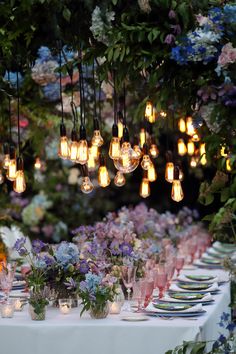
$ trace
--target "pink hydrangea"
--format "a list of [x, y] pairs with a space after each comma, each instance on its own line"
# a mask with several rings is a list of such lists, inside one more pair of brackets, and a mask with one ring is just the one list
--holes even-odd
[[223, 67], [227, 67], [228, 65], [233, 63], [236, 62], [236, 48], [233, 47], [231, 42], [230, 42], [223, 46], [223, 47], [220, 55], [218, 59], [218, 64]]
[[209, 18], [205, 16], [201, 15], [203, 14], [200, 14], [196, 15], [197, 22], [198, 22], [200, 26], [204, 26], [205, 25], [209, 22]]

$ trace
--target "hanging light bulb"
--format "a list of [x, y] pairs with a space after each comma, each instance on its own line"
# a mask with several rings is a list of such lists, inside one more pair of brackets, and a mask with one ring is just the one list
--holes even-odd
[[0, 172], [0, 184], [3, 184], [5, 179], [3, 174], [1, 169]]
[[66, 129], [64, 123], [61, 123], [60, 126], [60, 142], [58, 152], [58, 156], [63, 159], [65, 159], [69, 158], [70, 154], [70, 152], [68, 140], [66, 134]]
[[17, 193], [22, 193], [26, 190], [26, 186], [24, 173], [23, 164], [23, 159], [19, 157], [17, 159], [17, 167], [16, 178], [14, 181], [13, 186], [13, 190]]
[[182, 169], [180, 167], [179, 170], [179, 180], [182, 181], [184, 180], [184, 174]]
[[88, 194], [92, 192], [94, 188], [94, 187], [89, 177], [90, 176], [84, 176], [82, 180], [81, 189], [82, 192], [86, 194]]
[[156, 109], [153, 105], [151, 101], [147, 101], [146, 103], [145, 112], [145, 117], [149, 122], [150, 124], [155, 123], [157, 117], [157, 113]]
[[147, 171], [147, 177], [149, 181], [150, 182], [154, 182], [157, 178], [157, 176], [154, 164], [152, 162], [152, 164]]
[[174, 170], [174, 179], [172, 185], [171, 197], [174, 201], [179, 202], [183, 199], [184, 196], [181, 184], [179, 177], [179, 168], [176, 166]]
[[196, 168], [198, 163], [198, 161], [197, 157], [193, 156], [192, 156], [190, 161], [190, 165], [192, 168]]
[[133, 149], [139, 159], [142, 157], [142, 151], [139, 146], [140, 145], [135, 144], [133, 147]]
[[160, 115], [162, 118], [166, 118], [167, 117], [167, 113], [162, 110], [161, 112], [160, 110]]
[[147, 152], [148, 151], [148, 147], [146, 143], [145, 143], [143, 147], [143, 150], [144, 154], [141, 162], [141, 166], [144, 170], [148, 170], [152, 165], [153, 164], [150, 157]]
[[227, 155], [227, 147], [226, 146], [222, 146], [220, 152], [221, 157], [227, 157], [228, 153]]
[[193, 136], [195, 134], [195, 130], [193, 124], [192, 118], [190, 115], [188, 118], [187, 116], [186, 123], [186, 133], [191, 136]]
[[179, 131], [183, 133], [187, 132], [186, 131], [186, 126], [185, 119], [184, 118], [180, 118], [178, 122]]
[[178, 153], [180, 156], [184, 156], [186, 154], [187, 150], [185, 143], [183, 139], [178, 139], [178, 144], [177, 142], [178, 149]]
[[200, 150], [199, 148], [200, 152], [200, 162], [202, 165], [206, 165], [207, 163], [206, 154], [205, 143], [201, 143], [200, 146]]
[[99, 122], [97, 118], [95, 118], [94, 121], [94, 130], [93, 134], [92, 141], [91, 140], [92, 145], [97, 146], [99, 147], [103, 145], [104, 141], [101, 135], [99, 128]]
[[125, 185], [126, 181], [126, 180], [122, 172], [119, 171], [118, 170], [114, 179], [114, 184], [119, 187], [121, 187]]
[[188, 155], [192, 156], [195, 152], [195, 147], [194, 142], [190, 139], [189, 138], [187, 145], [187, 149]]
[[88, 151], [89, 155], [89, 157], [87, 163], [88, 170], [92, 172], [93, 171], [95, 171], [96, 167], [96, 161], [93, 155], [92, 151], [92, 147], [89, 147]]
[[91, 156], [95, 159], [93, 160], [97, 161], [99, 157], [99, 147], [94, 145], [92, 145], [90, 146], [90, 150], [89, 154], [91, 154]]
[[118, 128], [118, 135], [119, 139], [122, 139], [123, 135], [124, 128], [123, 119], [123, 115], [121, 111], [118, 111], [117, 114], [117, 120], [118, 124], [117, 122]]
[[86, 131], [84, 126], [82, 124], [80, 127], [80, 139], [78, 143], [77, 156], [76, 162], [82, 165], [86, 164], [88, 160], [89, 156], [88, 149], [88, 144], [86, 138]]
[[102, 155], [100, 155], [100, 166], [98, 170], [98, 183], [101, 187], [105, 188], [106, 187], [110, 184], [110, 178], [105, 162], [104, 156]]
[[173, 162], [168, 162], [166, 163], [165, 174], [165, 178], [167, 182], [172, 183], [174, 178], [174, 166]]
[[200, 137], [199, 137], [198, 133], [194, 133], [192, 137], [192, 141], [195, 142], [196, 142], [200, 141]]
[[139, 163], [139, 157], [137, 153], [133, 150], [129, 141], [129, 133], [127, 127], [125, 127], [124, 130], [124, 134], [123, 138], [124, 140], [121, 147], [120, 155], [119, 159], [114, 160], [114, 164], [117, 169], [118, 170], [123, 173], [128, 173], [132, 172], [138, 167]]
[[140, 189], [139, 193], [141, 197], [146, 198], [149, 196], [150, 196], [150, 186], [149, 181], [147, 177], [147, 172], [146, 170], [142, 179], [141, 186], [140, 184]]
[[140, 142], [140, 147], [143, 148], [144, 143], [145, 145], [146, 137], [146, 132], [144, 128], [141, 128], [139, 136]]
[[159, 154], [159, 151], [157, 145], [154, 143], [152, 143], [149, 150], [149, 154], [150, 154], [152, 158], [157, 158]]
[[71, 138], [70, 153], [69, 158], [72, 162], [76, 162], [78, 151], [78, 144], [77, 135], [75, 127], [72, 129]]
[[10, 159], [8, 168], [6, 177], [7, 177], [8, 180], [13, 181], [16, 179], [16, 170], [17, 172], [16, 160], [15, 147], [12, 145], [10, 145]]
[[[112, 129], [112, 137], [109, 148], [109, 154], [110, 158], [114, 160], [114, 159], [118, 159], [120, 156], [120, 140], [118, 136], [118, 128], [117, 124], [114, 123]], [[123, 136], [123, 133], [122, 134]]]
[[34, 166], [35, 169], [40, 170], [42, 166], [42, 165], [41, 161], [39, 157], [36, 157], [35, 163]]
[[3, 167], [4, 169], [8, 169], [10, 161], [10, 152], [9, 145], [8, 143], [4, 143], [3, 148], [4, 157], [3, 162]]
[[226, 171], [231, 172], [232, 170], [231, 162], [229, 156], [226, 160]]

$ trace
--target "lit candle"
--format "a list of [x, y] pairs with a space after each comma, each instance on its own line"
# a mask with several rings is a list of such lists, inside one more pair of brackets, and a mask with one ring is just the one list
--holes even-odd
[[11, 302], [3, 304], [2, 303], [1, 310], [1, 314], [2, 318], [12, 318], [14, 313], [14, 303], [9, 303]]
[[22, 311], [23, 307], [23, 304], [21, 300], [20, 299], [16, 299], [15, 302], [14, 307], [16, 312], [17, 311]]
[[112, 304], [111, 302], [110, 309], [110, 314], [119, 314], [121, 311], [121, 302], [113, 302]]
[[71, 310], [72, 302], [72, 300], [70, 299], [59, 299], [59, 308], [61, 313], [64, 314], [69, 314]]

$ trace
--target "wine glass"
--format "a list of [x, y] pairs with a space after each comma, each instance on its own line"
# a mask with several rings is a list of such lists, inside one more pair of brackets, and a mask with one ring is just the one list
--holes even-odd
[[5, 301], [8, 301], [10, 291], [11, 291], [15, 274], [16, 264], [8, 264], [4, 265], [3, 263], [2, 268], [0, 274], [0, 285], [3, 292], [5, 296]]
[[144, 307], [147, 307], [152, 298], [154, 287], [154, 280], [152, 279], [147, 279], [145, 283], [145, 296]]
[[162, 272], [158, 272], [156, 276], [156, 283], [159, 290], [159, 294], [158, 298], [160, 299], [163, 298], [164, 292], [165, 286], [166, 288], [167, 280], [167, 273], [164, 271], [160, 271]]
[[132, 265], [125, 265], [121, 267], [121, 274], [123, 283], [127, 291], [128, 298], [128, 302], [127, 311], [130, 311], [130, 300], [131, 288], [132, 288], [135, 281], [136, 269], [138, 268]]
[[168, 290], [170, 286], [171, 281], [174, 275], [175, 267], [175, 259], [173, 259], [173, 260], [169, 262], [166, 264], [167, 280], [166, 289]]
[[175, 264], [175, 268], [177, 271], [177, 278], [180, 274], [180, 270], [181, 271], [184, 265], [184, 257], [180, 256], [177, 256], [176, 259]]
[[146, 280], [144, 279], [140, 279], [134, 283], [133, 286], [133, 294], [132, 299], [137, 302], [137, 308], [136, 312], [140, 312], [144, 306], [146, 294]]

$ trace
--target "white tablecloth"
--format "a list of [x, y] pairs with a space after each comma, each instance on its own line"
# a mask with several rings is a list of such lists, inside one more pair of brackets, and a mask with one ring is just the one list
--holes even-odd
[[[203, 307], [207, 312], [196, 320], [190, 320], [177, 318], [173, 320], [165, 320], [158, 318], [149, 318], [149, 320], [144, 322], [127, 322], [120, 320], [125, 314], [117, 315], [109, 315], [108, 318], [100, 320], [93, 320], [87, 315], [81, 318], [79, 314], [79, 309], [73, 309], [70, 315], [61, 315], [58, 309], [49, 307], [47, 311], [47, 317], [45, 321], [32, 321], [29, 316], [27, 307], [23, 312], [16, 312], [13, 319], [0, 319], [0, 353], [3, 354], [164, 354], [167, 350], [172, 349], [183, 341], [194, 340], [213, 340], [218, 337], [220, 329], [217, 324], [223, 311], [229, 312], [228, 306], [230, 299], [229, 282], [222, 286], [219, 294], [214, 295], [215, 304]], [[203, 274], [202, 270], [198, 270], [194, 273]], [[192, 273], [194, 271], [184, 271], [183, 274]], [[206, 271], [209, 273], [217, 274], [217, 271]]]

